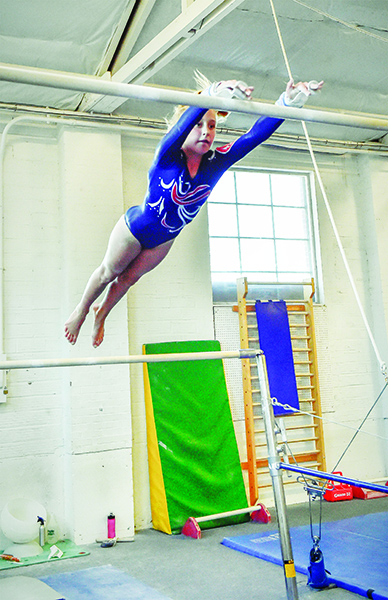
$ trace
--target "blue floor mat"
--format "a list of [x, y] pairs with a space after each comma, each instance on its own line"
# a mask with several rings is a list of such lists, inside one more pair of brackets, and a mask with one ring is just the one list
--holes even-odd
[[[376, 513], [368, 515], [323, 524], [320, 546], [323, 553], [326, 570], [331, 573], [329, 581], [347, 590], [378, 600], [388, 600], [388, 513]], [[269, 532], [265, 533], [225, 538], [221, 543], [234, 549], [280, 565], [282, 564], [279, 536], [278, 532]], [[310, 526], [305, 526], [290, 529], [291, 539], [296, 571], [308, 575], [309, 555], [312, 545]], [[373, 595], [366, 596], [370, 590], [374, 591]]]
[[168, 598], [149, 586], [137, 580], [128, 574], [109, 565], [105, 566], [95, 567], [87, 569], [41, 577], [42, 581], [64, 596], [65, 600], [169, 600]]

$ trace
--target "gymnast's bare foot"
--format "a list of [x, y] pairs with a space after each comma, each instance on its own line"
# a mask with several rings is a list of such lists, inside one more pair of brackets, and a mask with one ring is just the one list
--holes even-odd
[[87, 314], [82, 313], [78, 307], [76, 307], [65, 324], [65, 336], [69, 343], [73, 345], [76, 343], [80, 329], [85, 320]]
[[104, 328], [105, 318], [100, 313], [100, 306], [97, 305], [93, 307], [95, 321], [94, 319], [94, 325], [92, 335], [92, 344], [94, 348], [97, 348], [102, 342], [104, 338]]

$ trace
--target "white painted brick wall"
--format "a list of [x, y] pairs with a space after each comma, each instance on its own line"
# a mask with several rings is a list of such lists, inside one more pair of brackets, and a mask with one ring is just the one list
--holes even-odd
[[[124, 302], [112, 316], [104, 347], [93, 351], [90, 341], [91, 318], [87, 319], [77, 344], [73, 349], [63, 337], [63, 323], [80, 297], [87, 279], [102, 258], [111, 228], [123, 211], [121, 152], [120, 135], [72, 131], [62, 131], [59, 141], [17, 137], [8, 139], [5, 164], [4, 241], [5, 351], [9, 359], [25, 358], [127, 354], [126, 307]], [[30, 369], [11, 372], [8, 377], [9, 392], [6, 404], [0, 405], [2, 426], [1, 445], [0, 509], [14, 495], [32, 497], [40, 501], [56, 516], [61, 532], [81, 543], [106, 536], [106, 514], [116, 512], [118, 530], [122, 536], [133, 533], [132, 445], [129, 376], [129, 368], [125, 366], [112, 367], [84, 367], [77, 369]]]
[[[325, 300], [327, 307], [333, 400], [334, 409], [329, 417], [335, 421], [356, 429], [373, 403], [384, 382], [351, 288], [324, 208], [320, 205], [320, 225], [325, 293]], [[379, 260], [377, 250], [383, 239], [376, 235], [376, 213], [373, 207], [375, 199], [371, 184], [371, 166], [368, 157], [363, 164], [359, 159], [350, 158], [339, 162], [339, 169], [325, 170], [323, 176], [326, 189], [345, 251], [363, 307], [382, 352], [386, 347], [386, 330], [381, 305], [380, 291], [371, 283], [371, 274]], [[360, 433], [353, 447], [348, 451], [340, 465], [341, 469], [351, 477], [369, 479], [376, 479], [386, 476], [386, 442]], [[325, 430], [328, 469], [332, 468], [355, 431], [348, 432], [335, 425], [326, 425]], [[382, 424], [382, 403], [365, 426], [365, 430], [375, 430], [374, 417]], [[381, 330], [378, 324], [382, 318], [384, 326]]]
[[[121, 147], [119, 135], [75, 130], [63, 131], [58, 139], [15, 136], [8, 140], [5, 159], [4, 246], [4, 324], [5, 348], [8, 358], [78, 356], [141, 353], [142, 343], [151, 342], [213, 338], [212, 308], [206, 211], [202, 210], [198, 218], [179, 236], [165, 261], [133, 288], [127, 302], [120, 302], [109, 317], [104, 345], [94, 351], [90, 344], [91, 317], [86, 320], [76, 347], [70, 347], [63, 337], [63, 322], [79, 299], [89, 275], [102, 259], [111, 229], [126, 207], [141, 202], [146, 190], [146, 174], [152, 160], [154, 143], [143, 142], [137, 137], [125, 139]], [[110, 511], [116, 512], [120, 536], [133, 531], [131, 465], [133, 449], [136, 526], [149, 526], [150, 516], [142, 366], [133, 364], [129, 381], [129, 367], [114, 367], [12, 371], [8, 377], [9, 393], [6, 404], [0, 404], [0, 509], [14, 494], [35, 497], [57, 516], [61, 532], [83, 543], [105, 534], [105, 518]], [[359, 291], [386, 355], [386, 322], [388, 311], [388, 273], [384, 267], [387, 253], [386, 222], [386, 164], [378, 159], [359, 161], [319, 157], [328, 194]], [[382, 382], [346, 277], [322, 202], [319, 197], [319, 212], [327, 318], [327, 344], [330, 360], [332, 396], [329, 417], [355, 427], [373, 401]], [[351, 457], [345, 459], [343, 468], [349, 475], [371, 479], [386, 475], [386, 441], [359, 436]], [[327, 423], [325, 431], [329, 467], [338, 456], [353, 433]], [[261, 149], [244, 164], [285, 168], [291, 163], [288, 153]], [[369, 424], [372, 431], [387, 435], [385, 424], [386, 400]], [[305, 156], [292, 153], [293, 168], [309, 167]]]
[[[81, 526], [92, 536], [92, 524], [105, 523], [108, 503], [112, 505], [107, 512], [116, 512], [117, 520], [125, 531], [133, 531], [131, 464], [132, 441], [130, 403], [129, 370], [127, 366], [71, 368], [64, 376], [63, 386], [69, 410], [67, 422], [68, 452], [73, 458], [67, 460], [68, 478], [72, 478], [72, 501], [67, 504], [67, 519], [74, 522], [74, 537], [80, 542], [84, 537]], [[103, 258], [111, 230], [123, 211], [121, 152], [121, 140], [119, 134], [63, 130], [60, 141], [62, 213], [64, 259], [63, 266], [66, 278], [67, 315], [79, 300], [88, 278]], [[92, 349], [90, 340], [91, 316], [87, 318], [74, 348], [63, 342], [70, 356], [94, 355], [98, 356], [128, 354], [128, 346], [125, 303], [121, 303], [111, 315], [104, 344], [96, 350]], [[97, 533], [94, 529], [94, 538], [104, 536], [106, 532], [104, 525]]]

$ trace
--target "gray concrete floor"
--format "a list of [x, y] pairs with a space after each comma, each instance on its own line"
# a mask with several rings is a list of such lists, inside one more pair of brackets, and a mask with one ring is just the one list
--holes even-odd
[[[204, 530], [202, 539], [196, 540], [179, 535], [171, 536], [152, 530], [144, 530], [137, 533], [134, 542], [118, 544], [110, 548], [101, 548], [97, 543], [86, 547], [91, 553], [85, 557], [14, 569], [2, 573], [1, 576], [25, 575], [38, 578], [60, 572], [70, 572], [110, 564], [154, 588], [172, 600], [287, 600], [282, 568], [267, 562], [230, 549], [220, 544], [224, 537], [234, 536], [277, 529], [276, 517], [269, 525], [250, 522], [233, 526]], [[323, 504], [323, 522], [343, 519], [374, 512], [386, 512], [388, 508], [388, 498], [368, 500], [356, 500]], [[307, 600], [323, 600], [358, 600], [360, 596], [339, 588], [316, 591], [306, 585], [307, 577], [297, 574], [299, 599]], [[287, 513], [290, 527], [309, 524], [308, 503], [288, 507]]]

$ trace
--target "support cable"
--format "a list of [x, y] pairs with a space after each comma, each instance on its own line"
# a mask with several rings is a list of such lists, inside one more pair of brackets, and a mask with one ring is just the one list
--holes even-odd
[[[359, 296], [346, 256], [334, 219], [322, 180], [305, 122], [301, 121], [316, 176], [334, 233], [340, 252], [354, 295], [363, 321], [382, 373], [387, 382], [388, 380], [387, 364], [382, 359], [370, 327]], [[280, 29], [274, 5], [273, 0], [269, 0], [271, 7], [280, 45], [289, 79], [293, 79], [291, 70]]]
[[[307, 411], [303, 411], [285, 403], [284, 404], [278, 401], [277, 398], [273, 397], [272, 402], [273, 406], [278, 406], [283, 408], [284, 410], [304, 415], [309, 416], [314, 419], [320, 419], [322, 422], [329, 423], [345, 428], [352, 430], [357, 434], [361, 432], [362, 433], [381, 440], [388, 441], [388, 437], [377, 434], [363, 430], [361, 428], [365, 422], [366, 418], [362, 421], [362, 424], [358, 428], [324, 417], [315, 414]], [[375, 406], [377, 402], [380, 398], [388, 385], [388, 381], [384, 386], [378, 397], [374, 403], [372, 407], [368, 412], [367, 417], [370, 413]]]
[[371, 407], [368, 411], [361, 423], [358, 429], [357, 429], [349, 442], [338, 460], [335, 466], [332, 470], [334, 472], [343, 458], [346, 453], [358, 434], [374, 408], [384, 392], [388, 385], [388, 382], [386, 382], [382, 390]]

